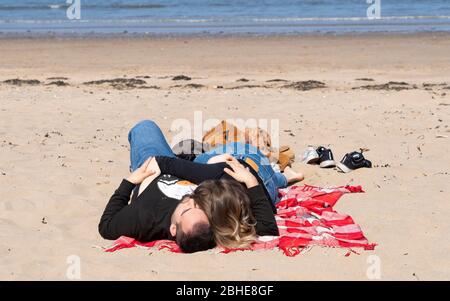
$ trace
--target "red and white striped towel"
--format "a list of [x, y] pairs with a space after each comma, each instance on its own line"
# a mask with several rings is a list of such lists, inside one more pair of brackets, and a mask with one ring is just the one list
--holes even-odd
[[[373, 250], [376, 245], [368, 242], [361, 229], [350, 216], [336, 212], [333, 207], [343, 194], [363, 192], [361, 186], [345, 186], [333, 188], [323, 188], [307, 185], [302, 186], [292, 186], [288, 188], [279, 190], [281, 201], [276, 205], [277, 209], [276, 219], [281, 236], [271, 237], [265, 236], [259, 237], [249, 250], [256, 250], [280, 248], [288, 257], [297, 255], [308, 246], [321, 246], [346, 248], [355, 253], [352, 248], [361, 248], [365, 250]], [[183, 253], [173, 240], [159, 240], [147, 243], [142, 243], [131, 238], [122, 236], [115, 241], [113, 245], [104, 251], [113, 252], [120, 249], [135, 247], [166, 249], [178, 253]], [[235, 249], [218, 249], [223, 253], [238, 251]]]

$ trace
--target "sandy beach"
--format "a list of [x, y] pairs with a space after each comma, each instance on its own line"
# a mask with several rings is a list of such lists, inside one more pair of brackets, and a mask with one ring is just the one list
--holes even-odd
[[[450, 38], [448, 34], [380, 35], [355, 36], [227, 37], [36, 39], [6, 38], [0, 40], [0, 280], [67, 280], [68, 256], [75, 255], [81, 259], [81, 280], [367, 280], [368, 258], [373, 254], [380, 258], [382, 280], [450, 280], [449, 200], [450, 158]], [[193, 121], [195, 111], [201, 111], [203, 118], [257, 118], [280, 120], [280, 142], [292, 146], [298, 158], [308, 145], [322, 145], [332, 148], [336, 161], [349, 151], [367, 148], [365, 155], [375, 166], [371, 169], [360, 169], [347, 174], [296, 162], [293, 167], [305, 173], [305, 184], [321, 186], [361, 185], [366, 193], [343, 196], [335, 208], [340, 212], [350, 214], [362, 228], [369, 241], [379, 244], [374, 251], [366, 251], [346, 257], [346, 250], [315, 247], [295, 257], [286, 257], [280, 251], [240, 252], [230, 254], [196, 253], [189, 256], [134, 248], [106, 254], [101, 248], [112, 244], [98, 235], [97, 225], [107, 201], [120, 182], [128, 173], [129, 161], [128, 130], [141, 119], [154, 119], [170, 140], [176, 133], [169, 131], [173, 120], [182, 118]], [[177, 75], [185, 75], [190, 80], [172, 80]]]

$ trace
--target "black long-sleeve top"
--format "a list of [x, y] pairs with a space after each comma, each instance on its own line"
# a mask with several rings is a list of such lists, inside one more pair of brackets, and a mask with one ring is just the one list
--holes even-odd
[[171, 216], [180, 200], [168, 197], [162, 193], [157, 184], [161, 176], [151, 182], [143, 192], [130, 203], [130, 196], [133, 190], [137, 186], [124, 179], [109, 201], [100, 220], [98, 228], [102, 238], [114, 240], [122, 236], [126, 236], [134, 238], [139, 241], [146, 242], [161, 239], [172, 239], [169, 229], [171, 222]]
[[[233, 179], [222, 170], [229, 165], [225, 163], [211, 164], [200, 164], [176, 158], [156, 157], [163, 175], [152, 181], [138, 197], [135, 193], [130, 203], [130, 195], [136, 186], [124, 179], [109, 201], [100, 220], [99, 227], [99, 232], [104, 239], [116, 239], [123, 235], [145, 242], [161, 239], [173, 239], [169, 231], [172, 214], [181, 200], [160, 187], [170, 187], [178, 178], [187, 180], [196, 184], [209, 179]], [[256, 234], [261, 235], [279, 235], [273, 211], [273, 205], [267, 197], [262, 184], [247, 190], [250, 199], [252, 213], [256, 220]], [[168, 171], [171, 171], [172, 176], [168, 175]]]

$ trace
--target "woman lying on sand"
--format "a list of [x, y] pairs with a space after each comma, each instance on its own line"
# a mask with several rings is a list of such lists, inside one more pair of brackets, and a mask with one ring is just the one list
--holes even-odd
[[[211, 156], [207, 159], [208, 164], [197, 163], [177, 158], [173, 153], [158, 126], [153, 121], [144, 121], [137, 124], [129, 133], [131, 165], [132, 174], [122, 182], [108, 203], [99, 224], [99, 232], [105, 239], [116, 239], [122, 235], [132, 237], [140, 241], [151, 241], [161, 239], [174, 239], [184, 252], [193, 252], [210, 249], [216, 244], [226, 248], [246, 248], [253, 242], [257, 235], [279, 235], [274, 216], [276, 199], [268, 190], [273, 188], [277, 189], [281, 185], [287, 185], [288, 179], [278, 182], [274, 181], [273, 172], [261, 164], [264, 159], [252, 155], [251, 165], [246, 157], [237, 159], [230, 155]], [[264, 173], [255, 171], [255, 167], [263, 166]], [[132, 191], [134, 191], [130, 204], [128, 204]], [[199, 185], [196, 189], [191, 183]]]

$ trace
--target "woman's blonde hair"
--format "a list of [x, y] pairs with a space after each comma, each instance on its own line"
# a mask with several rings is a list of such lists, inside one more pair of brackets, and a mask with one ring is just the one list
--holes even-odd
[[199, 185], [195, 190], [192, 197], [196, 203], [207, 215], [212, 229], [214, 233], [215, 240], [218, 245], [227, 248], [248, 248], [256, 239], [255, 221], [250, 208], [250, 200], [245, 190], [241, 184], [235, 181], [225, 180], [208, 180]]

